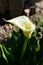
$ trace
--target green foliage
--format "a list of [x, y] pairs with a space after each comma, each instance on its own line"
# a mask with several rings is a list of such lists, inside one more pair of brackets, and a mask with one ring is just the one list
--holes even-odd
[[[9, 33], [9, 37], [8, 37], [5, 45], [4, 45], [0, 43], [0, 65], [4, 65], [2, 64], [7, 65], [43, 65], [43, 29], [42, 31], [43, 27], [41, 24], [40, 26], [40, 21], [36, 26], [36, 29], [32, 35], [30, 39], [27, 40], [24, 35], [22, 31], [20, 29], [19, 32], [16, 32], [12, 30], [10, 34]], [[43, 22], [41, 22], [42, 25], [43, 23]], [[40, 31], [40, 35], [39, 33]]]
[[39, 25], [43, 27], [43, 19], [40, 19], [40, 21]]

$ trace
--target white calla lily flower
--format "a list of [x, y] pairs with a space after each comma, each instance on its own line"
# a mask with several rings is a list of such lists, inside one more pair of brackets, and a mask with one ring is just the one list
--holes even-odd
[[10, 20], [6, 20], [6, 22], [9, 22], [13, 24], [23, 31], [23, 32], [25, 36], [26, 37], [30, 37], [32, 33], [35, 29], [35, 25], [30, 21], [28, 17], [24, 16], [21, 16], [14, 18]]
[[22, 60], [27, 46], [28, 38], [32, 37], [31, 36], [31, 35], [35, 29], [35, 25], [30, 21], [28, 17], [24, 16], [20, 16], [15, 18], [14, 18], [10, 20], [8, 20], [2, 19], [5, 21], [11, 23], [16, 26], [23, 31], [23, 32], [25, 36], [24, 44], [23, 45], [21, 53], [21, 58], [20, 56], [22, 62]]

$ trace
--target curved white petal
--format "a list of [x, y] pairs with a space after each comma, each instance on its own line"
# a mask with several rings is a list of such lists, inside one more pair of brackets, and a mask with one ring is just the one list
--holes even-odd
[[[13, 24], [23, 31], [25, 35], [26, 32], [26, 35], [28, 31], [28, 34], [31, 34], [35, 29], [35, 25], [30, 21], [28, 17], [24, 16], [20, 16], [15, 18], [14, 18], [10, 20], [7, 20], [7, 22], [9, 22]], [[24, 25], [26, 26], [23, 26]], [[27, 35], [27, 36], [28, 36], [29, 35]]]

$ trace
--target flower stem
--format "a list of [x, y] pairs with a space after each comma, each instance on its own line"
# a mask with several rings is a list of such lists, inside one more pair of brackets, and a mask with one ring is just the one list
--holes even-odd
[[25, 38], [25, 40], [23, 46], [21, 53], [21, 57], [20, 58], [22, 62], [22, 60], [26, 50], [28, 39], [29, 38]]

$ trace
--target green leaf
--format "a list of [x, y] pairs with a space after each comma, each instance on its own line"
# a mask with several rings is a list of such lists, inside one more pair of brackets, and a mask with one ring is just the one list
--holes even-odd
[[8, 51], [7, 50], [5, 46], [3, 44], [3, 48], [5, 53], [8, 59], [9, 55], [12, 60], [14, 59], [14, 56], [12, 55], [13, 54]]
[[40, 50], [40, 44], [38, 39], [37, 43], [37, 47], [35, 48], [37, 52]]
[[39, 24], [39, 25], [43, 27], [43, 19], [40, 19]]
[[5, 54], [3, 49], [3, 45], [0, 44], [1, 49], [3, 58], [5, 59], [8, 64], [8, 60]]
[[36, 34], [35, 32], [34, 32], [31, 37], [30, 40], [30, 44], [31, 48], [33, 48], [38, 52], [40, 49], [40, 44], [38, 39], [37, 41]]

